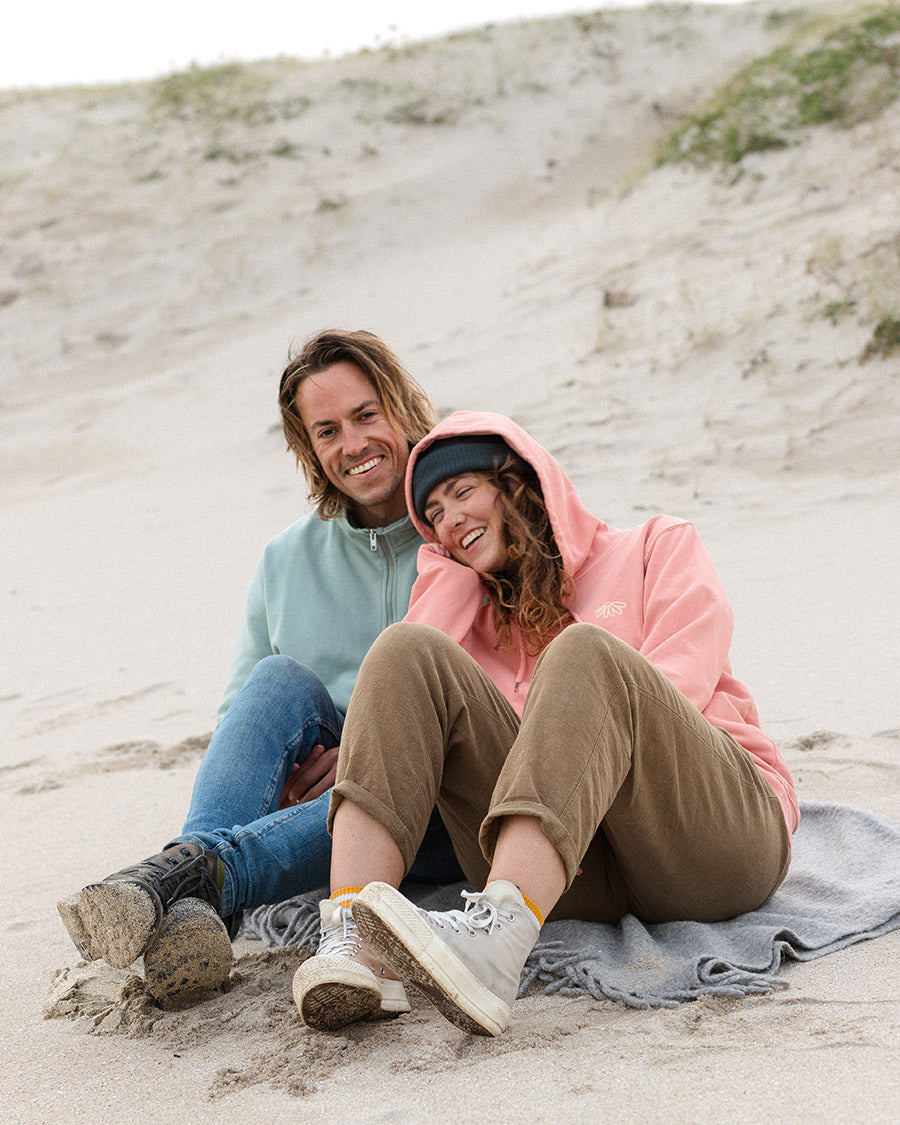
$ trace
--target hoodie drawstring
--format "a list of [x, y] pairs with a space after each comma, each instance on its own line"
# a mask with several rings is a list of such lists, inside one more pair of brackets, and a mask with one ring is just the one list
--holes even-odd
[[520, 647], [520, 659], [513, 691], [518, 692], [520, 684], [524, 676], [526, 668], [527, 656], [524, 647]]

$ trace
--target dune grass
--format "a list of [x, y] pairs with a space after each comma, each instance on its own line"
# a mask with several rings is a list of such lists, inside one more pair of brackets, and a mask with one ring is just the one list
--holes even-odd
[[205, 67], [196, 65], [156, 80], [151, 86], [151, 107], [157, 114], [185, 119], [240, 122], [248, 126], [269, 124], [299, 117], [313, 102], [303, 94], [274, 100], [268, 97], [271, 84], [258, 67], [237, 63], [224, 63]]
[[874, 356], [885, 358], [897, 351], [900, 351], [900, 316], [892, 313], [884, 315], [874, 329], [873, 335], [860, 357], [861, 364]]
[[749, 153], [782, 149], [795, 142], [804, 128], [825, 124], [847, 127], [877, 116], [900, 95], [900, 5], [886, 5], [835, 26], [814, 25], [798, 18], [792, 33], [795, 41], [778, 48], [744, 68], [700, 109], [673, 132], [658, 156], [658, 164], [686, 161], [702, 164], [736, 165]]

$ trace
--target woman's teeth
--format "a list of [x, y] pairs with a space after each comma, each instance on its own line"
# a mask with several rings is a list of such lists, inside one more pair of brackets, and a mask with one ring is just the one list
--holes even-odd
[[485, 532], [487, 528], [481, 527], [483, 528], [475, 529], [466, 535], [461, 542], [462, 549], [467, 549], [474, 541], [482, 536]]

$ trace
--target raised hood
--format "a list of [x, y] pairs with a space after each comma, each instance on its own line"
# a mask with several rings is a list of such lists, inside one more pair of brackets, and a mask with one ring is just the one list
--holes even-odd
[[567, 572], [574, 575], [587, 558], [598, 529], [605, 525], [585, 509], [574, 487], [558, 462], [522, 428], [504, 415], [486, 412], [460, 411], [443, 420], [411, 450], [406, 477], [406, 493], [408, 509], [415, 525], [425, 540], [433, 543], [436, 537], [430, 527], [419, 519], [412, 504], [411, 486], [412, 472], [418, 456], [434, 442], [449, 437], [467, 435], [499, 435], [525, 461], [533, 467], [539, 479], [554, 534]]

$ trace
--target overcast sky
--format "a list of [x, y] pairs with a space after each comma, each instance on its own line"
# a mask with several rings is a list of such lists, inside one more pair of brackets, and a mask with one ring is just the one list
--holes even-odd
[[613, 0], [603, 4], [561, 0], [336, 0], [254, 0], [236, 5], [228, 0], [154, 0], [129, 4], [127, 0], [12, 0], [5, 8], [0, 35], [0, 87], [102, 82], [156, 76], [197, 64], [285, 55], [307, 57], [342, 53], [391, 41], [423, 38], [490, 22], [638, 3], [642, 0]]

